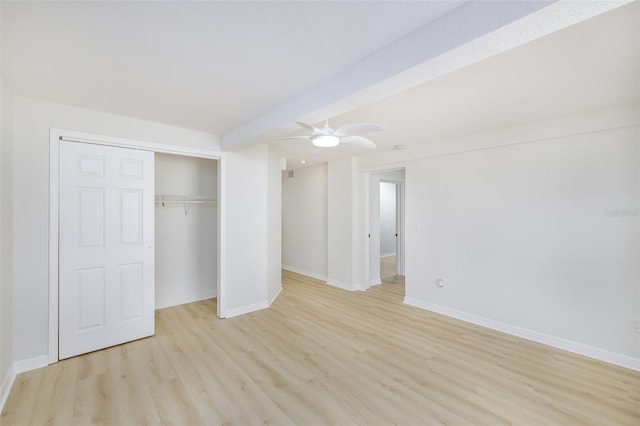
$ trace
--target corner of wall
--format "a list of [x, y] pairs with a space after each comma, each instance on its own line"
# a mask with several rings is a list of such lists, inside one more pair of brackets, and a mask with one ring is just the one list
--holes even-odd
[[268, 158], [267, 181], [267, 190], [268, 194], [267, 203], [267, 212], [268, 216], [267, 221], [268, 232], [267, 239], [267, 292], [268, 293], [269, 307], [282, 288], [282, 255], [282, 162], [280, 157], [271, 149], [269, 149]]
[[3, 405], [15, 377], [13, 370], [13, 265], [13, 176], [13, 147], [13, 98], [9, 88], [5, 82], [0, 76], [0, 211], [0, 250], [1, 254], [0, 273], [0, 378], [2, 378], [2, 386], [0, 390], [0, 407]]
[[45, 367], [48, 365], [48, 355], [43, 355], [15, 362], [11, 364], [3, 378], [0, 387], [0, 413], [1, 413], [17, 376], [21, 373]]
[[16, 377], [16, 373], [12, 365], [6, 372], [2, 378], [2, 381], [0, 385], [0, 414], [4, 408], [6, 402]]

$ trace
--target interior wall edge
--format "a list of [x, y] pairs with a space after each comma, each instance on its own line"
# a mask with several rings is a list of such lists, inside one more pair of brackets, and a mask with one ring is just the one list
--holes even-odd
[[1, 383], [0, 388], [0, 413], [3, 410], [10, 392], [15, 381], [17, 375], [12, 364], [7, 371]]
[[267, 303], [268, 307], [270, 307], [275, 301], [281, 293], [283, 289], [282, 284], [281, 282], [280, 285], [268, 296]]
[[0, 413], [2, 411], [13, 385], [18, 374], [45, 367], [48, 365], [48, 354], [13, 362], [10, 366], [1, 383], [0, 390]]
[[13, 306], [13, 176], [13, 95], [10, 88], [2, 75], [0, 73], [0, 92], [1, 96], [0, 109], [0, 126], [1, 130], [0, 139], [0, 196], [0, 250], [1, 254], [0, 275], [0, 378], [10, 371], [13, 360], [14, 337]]

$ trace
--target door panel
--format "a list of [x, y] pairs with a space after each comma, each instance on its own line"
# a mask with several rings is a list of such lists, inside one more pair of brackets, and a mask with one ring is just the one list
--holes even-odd
[[133, 263], [135, 264], [120, 265], [120, 275], [121, 279], [120, 283], [122, 302], [122, 307], [121, 320], [128, 320], [140, 318], [144, 310], [143, 271], [143, 263]]
[[60, 146], [59, 306], [59, 358], [62, 359], [148, 336], [154, 334], [154, 161], [152, 152], [73, 142], [61, 141]]
[[78, 289], [77, 302], [79, 309], [79, 313], [77, 329], [83, 331], [93, 328], [104, 327], [105, 323], [105, 280], [104, 268], [99, 268], [81, 269], [77, 270]]
[[104, 247], [104, 188], [79, 188], [77, 192], [78, 194], [78, 219], [79, 229], [78, 231], [79, 247]]
[[142, 228], [143, 224], [142, 209], [142, 200], [143, 192], [140, 190], [122, 190], [120, 194], [121, 212], [121, 244], [142, 244]]

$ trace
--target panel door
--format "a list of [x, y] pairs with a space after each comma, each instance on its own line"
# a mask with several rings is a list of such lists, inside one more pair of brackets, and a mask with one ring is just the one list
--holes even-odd
[[62, 359], [149, 336], [154, 333], [154, 152], [73, 142], [60, 141], [59, 282], [59, 358]]

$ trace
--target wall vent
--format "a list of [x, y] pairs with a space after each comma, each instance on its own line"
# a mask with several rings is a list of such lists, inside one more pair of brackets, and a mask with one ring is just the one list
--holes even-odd
[[288, 177], [290, 178], [294, 178], [294, 172], [295, 171], [291, 170], [289, 171], [288, 172]]

